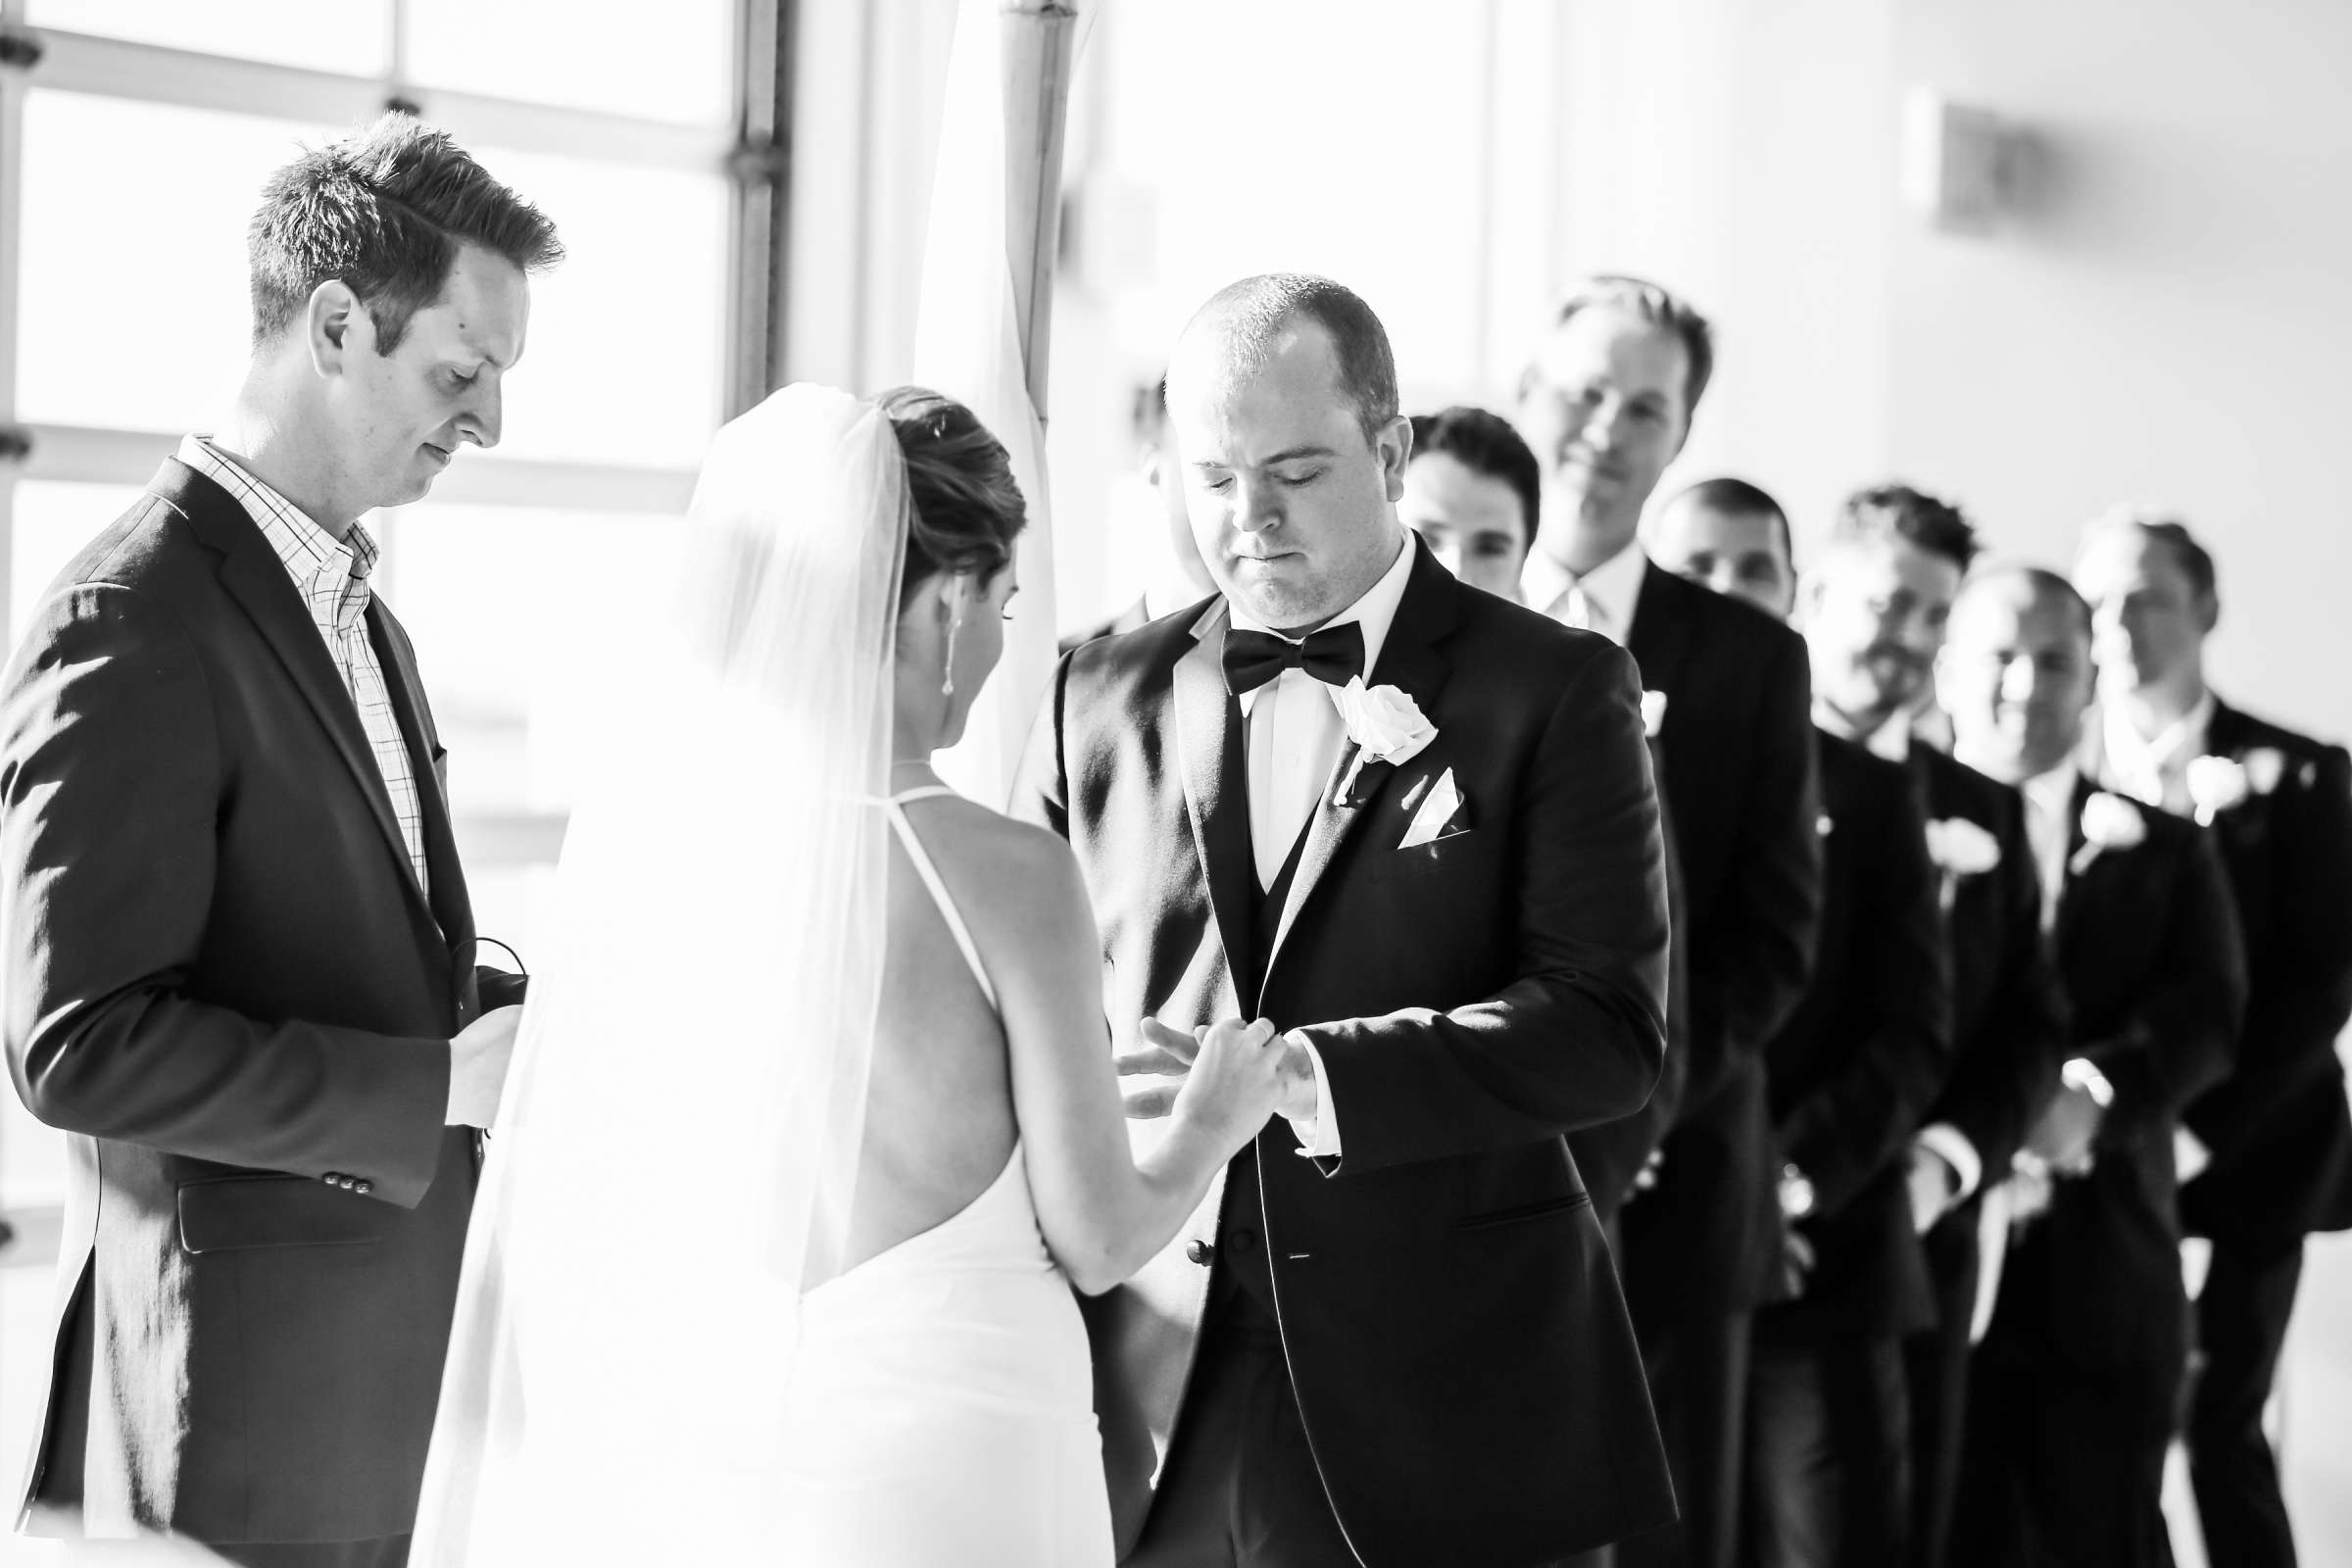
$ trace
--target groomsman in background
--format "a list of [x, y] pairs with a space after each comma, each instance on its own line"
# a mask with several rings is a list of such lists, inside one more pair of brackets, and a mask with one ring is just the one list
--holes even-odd
[[[1797, 1009], [1764, 1051], [1775, 1143], [1785, 1163], [1779, 1189], [1788, 1232], [1786, 1273], [1792, 1299], [1766, 1306], [1755, 1316], [1748, 1427], [1747, 1540], [1754, 1568], [1879, 1568], [1903, 1561], [1910, 1519], [1909, 1419], [1902, 1339], [1933, 1320], [1933, 1296], [1909, 1198], [1907, 1152], [1913, 1132], [1948, 1073], [1951, 1047], [1950, 961], [1919, 796], [1905, 767], [1817, 727], [1825, 863], [1822, 926], [1813, 977]], [[1657, 564], [1784, 617], [1793, 610], [1797, 587], [1788, 519], [1768, 494], [1740, 480], [1712, 480], [1686, 492], [1661, 512], [1648, 540]]]
[[[1908, 486], [1888, 485], [1857, 492], [1843, 504], [1827, 547], [1803, 583], [1803, 627], [1812, 656], [1815, 723], [1906, 766], [1924, 803], [1951, 949], [1955, 1049], [1950, 1076], [1909, 1148], [1912, 1222], [1923, 1235], [1936, 1320], [1907, 1341], [1913, 1500], [1909, 1562], [1927, 1568], [1943, 1564], [1957, 1481], [1973, 1315], [1980, 1292], [1980, 1232], [1986, 1192], [2000, 1183], [2031, 1122], [2056, 1087], [2068, 1038], [2065, 1001], [2040, 923], [2041, 899], [2020, 795], [1916, 738], [1918, 718], [1933, 703], [1932, 671], [1953, 605], [1978, 547], [1971, 525], [1954, 507]], [[1997, 1240], [2006, 1238], [2005, 1205], [1991, 1220]], [[1998, 1248], [1984, 1266], [1998, 1272]]]
[[1653, 568], [1635, 538], [1644, 506], [1684, 442], [1712, 369], [1712, 336], [1705, 318], [1664, 289], [1635, 278], [1600, 277], [1573, 291], [1558, 308], [1522, 379], [1516, 421], [1544, 470], [1541, 522], [1521, 584], [1529, 607], [1623, 643], [1636, 658], [1682, 870], [1690, 984], [1669, 1004], [1690, 1041], [1683, 1092], [1653, 1188], [1624, 1211], [1622, 1268], [1675, 1478], [1682, 1523], [1624, 1544], [1620, 1561], [1728, 1567], [1734, 1561], [1751, 1312], [1777, 1290], [1784, 1236], [1767, 1130], [1761, 1049], [1794, 1009], [1809, 976], [1821, 902], [1822, 845], [1803, 642], [1774, 618]]
[[2075, 582], [2093, 608], [2102, 717], [2103, 779], [2125, 795], [2211, 825], [2233, 890], [2248, 957], [2250, 994], [2237, 1057], [2227, 1080], [2190, 1103], [2181, 1137], [2181, 1217], [2188, 1232], [2212, 1238], [2211, 1265], [2195, 1307], [2202, 1365], [2188, 1414], [2187, 1439], [2202, 1532], [2213, 1562], [2258, 1568], [2295, 1563], [2296, 1551], [2263, 1420], [2302, 1270], [2305, 1234], [2352, 1227], [2352, 1128], [2335, 1043], [2352, 1007], [2352, 762], [2344, 752], [2222, 705], [2204, 681], [2203, 645], [2220, 616], [2214, 563], [2183, 524], [2120, 512], [2090, 526], [2077, 564]]
[[1059, 639], [1059, 652], [1066, 653], [1088, 641], [1138, 629], [1152, 619], [1200, 603], [1217, 591], [1192, 535], [1166, 399], [1165, 374], [1151, 387], [1139, 390], [1133, 411], [1142, 477], [1153, 492], [1166, 541], [1166, 559], [1156, 563], [1140, 598], [1113, 616], [1085, 626]]
[[1535, 456], [1506, 419], [1484, 409], [1454, 405], [1435, 415], [1412, 416], [1413, 448], [1397, 509], [1400, 518], [1423, 538], [1439, 561], [1462, 582], [1517, 603], [1519, 580], [1539, 515], [1541, 475]]
[[2174, 1138], [2181, 1109], [2226, 1073], [2245, 1000], [2245, 970], [2229, 885], [2208, 834], [2193, 823], [2097, 790], [2078, 763], [2092, 688], [2090, 610], [2063, 577], [2033, 567], [2005, 567], [1972, 577], [1955, 605], [1937, 680], [1961, 760], [2024, 790], [2032, 847], [2073, 1020], [2073, 1055], [2062, 1067], [2062, 1087], [2027, 1137], [2028, 1169], [2051, 1172], [2038, 1203], [2024, 1203], [1988, 1333], [1976, 1354], [1952, 1560], [1963, 1563], [2051, 1562], [2081, 1568], [2172, 1564], [2159, 1494], [2189, 1333], [2180, 1263]]

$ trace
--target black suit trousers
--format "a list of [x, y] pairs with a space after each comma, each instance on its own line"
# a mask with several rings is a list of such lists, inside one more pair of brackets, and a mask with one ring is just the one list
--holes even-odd
[[1936, 1308], [1936, 1324], [1908, 1338], [1904, 1346], [1908, 1385], [1913, 1508], [1907, 1561], [1915, 1568], [1944, 1568], [1959, 1482], [1971, 1349], [1968, 1337], [1979, 1284], [1978, 1204], [1969, 1203], [1946, 1215], [1923, 1239]]
[[1882, 1568], [1904, 1561], [1910, 1510], [1909, 1415], [1901, 1343], [1891, 1336], [1807, 1344], [1772, 1344], [1760, 1337], [1751, 1351], [1746, 1490], [1750, 1568]]
[[1676, 1524], [1628, 1539], [1618, 1546], [1620, 1568], [1737, 1568], [1752, 1313], [1680, 1317], [1664, 1323], [1636, 1322], [1660, 1433], [1670, 1466], [1680, 1517]]
[[2203, 1361], [2188, 1413], [2187, 1446], [2199, 1519], [2211, 1561], [2249, 1568], [2293, 1568], [2297, 1558], [2275, 1457], [2263, 1429], [2263, 1413], [2272, 1390], [2303, 1268], [2304, 1245], [2299, 1239], [2283, 1247], [2252, 1248], [2226, 1239], [2213, 1242], [2211, 1268], [2195, 1306], [2198, 1343]]

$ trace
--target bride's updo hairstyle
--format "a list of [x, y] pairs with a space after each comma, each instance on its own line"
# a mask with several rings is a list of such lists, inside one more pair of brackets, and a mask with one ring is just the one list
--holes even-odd
[[994, 575], [1011, 562], [1014, 542], [1026, 521], [1024, 499], [1014, 478], [1005, 449], [965, 406], [929, 389], [904, 385], [882, 394], [876, 402], [890, 419], [905, 462], [909, 505], [908, 535], [900, 595], [902, 612], [910, 591], [936, 573]]

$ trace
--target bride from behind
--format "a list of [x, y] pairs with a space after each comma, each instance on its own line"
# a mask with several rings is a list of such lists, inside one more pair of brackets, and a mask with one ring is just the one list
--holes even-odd
[[1163, 1248], [1223, 1165], [1275, 1111], [1282, 1054], [1264, 1022], [1209, 1030], [1161, 1141], [1140, 1165], [1130, 1152], [1101, 1008], [1102, 946], [1072, 857], [1058, 839], [953, 795], [931, 770], [1001, 655], [1024, 508], [1003, 449], [961, 405], [911, 387], [870, 402], [796, 385], [730, 424], [715, 438], [696, 492], [672, 616], [639, 651], [612, 710], [612, 756], [573, 818], [553, 894], [565, 930], [534, 980], [507, 1100], [487, 1150], [415, 1542], [419, 1565], [647, 1560], [889, 1566], [963, 1562], [1108, 1568], [1112, 1551], [1085, 1334], [1069, 1290], [1105, 1291]]

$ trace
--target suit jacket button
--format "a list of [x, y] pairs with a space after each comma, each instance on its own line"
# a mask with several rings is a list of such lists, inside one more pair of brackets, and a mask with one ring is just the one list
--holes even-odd
[[372, 1190], [372, 1183], [366, 1179], [360, 1179], [355, 1185], [352, 1190], [358, 1194], [365, 1196], [370, 1194]]
[[324, 1174], [322, 1179], [328, 1186], [337, 1186], [342, 1179], [340, 1173], [330, 1171]]
[[339, 1178], [339, 1185], [343, 1191], [352, 1191], [356, 1185], [356, 1178], [346, 1175]]
[[1187, 1244], [1186, 1252], [1188, 1259], [1199, 1265], [1205, 1266], [1209, 1264], [1214, 1254], [1214, 1249], [1208, 1242], [1197, 1239]]

